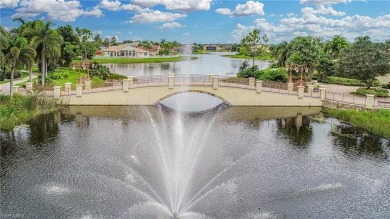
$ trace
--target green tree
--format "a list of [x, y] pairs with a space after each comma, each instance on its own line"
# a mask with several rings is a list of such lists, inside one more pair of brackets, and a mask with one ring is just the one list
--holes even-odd
[[7, 68], [6, 55], [8, 52], [10, 40], [10, 35], [8, 31], [2, 26], [0, 26], [0, 81], [5, 79], [5, 75]]
[[24, 64], [23, 61], [30, 59], [35, 56], [35, 52], [33, 48], [28, 45], [28, 41], [25, 37], [14, 36], [9, 42], [6, 56], [6, 62], [10, 67], [11, 71], [10, 84], [10, 95], [13, 96], [13, 82], [15, 73], [17, 69], [18, 68], [19, 68]]
[[272, 56], [277, 60], [277, 65], [281, 67], [285, 66], [286, 64], [288, 53], [289, 52], [288, 47], [288, 43], [285, 41], [282, 42], [282, 43], [271, 45], [270, 48]]
[[[20, 23], [19, 27], [14, 29], [17, 36], [25, 37], [28, 41], [29, 47], [36, 49], [37, 45], [36, 46], [32, 40], [32, 39], [34, 32], [33, 33], [34, 26], [33, 28], [34, 22], [32, 21], [26, 21], [22, 18], [19, 17], [12, 20]], [[31, 56], [24, 57], [23, 63], [24, 62], [28, 70], [29, 74], [29, 80], [31, 83], [32, 79], [32, 68], [35, 62], [35, 59], [37, 55], [35, 51], [35, 53], [30, 55], [33, 55]]]
[[261, 51], [262, 49], [263, 51], [263, 46], [260, 44], [264, 44], [268, 42], [268, 39], [265, 33], [261, 37], [260, 30], [256, 29], [246, 35], [241, 41], [242, 47], [246, 48], [247, 51], [251, 51], [252, 53], [252, 66], [254, 66], [255, 55], [256, 56], [258, 56]]
[[118, 45], [116, 36], [114, 36], [112, 37], [110, 42], [111, 46], [115, 46]]
[[93, 35], [91, 31], [87, 29], [83, 28], [82, 29], [77, 27], [76, 28], [76, 34], [79, 40], [78, 48], [77, 52], [80, 56], [81, 54], [82, 59], [92, 59], [98, 49], [99, 45], [93, 40]]
[[335, 35], [330, 41], [326, 42], [323, 49], [326, 54], [331, 55], [329, 56], [333, 59], [337, 59], [339, 56], [342, 50], [348, 47], [349, 45], [349, 44], [346, 39], [346, 38], [339, 35]]
[[373, 43], [369, 37], [365, 36], [356, 38], [354, 43], [349, 47], [343, 50], [342, 54], [339, 60], [339, 71], [342, 75], [360, 80], [365, 83], [368, 89], [372, 86], [377, 76], [383, 75], [390, 72], [390, 59], [388, 55], [386, 50], [382, 47], [380, 43]]
[[63, 38], [64, 43], [61, 46], [61, 55], [59, 60], [62, 65], [70, 65], [73, 59], [77, 58], [77, 51], [79, 43], [79, 41], [78, 37], [74, 31], [72, 26], [68, 24], [68, 25], [57, 27], [57, 31]]
[[46, 68], [47, 70], [46, 53], [48, 47], [61, 47], [63, 40], [62, 36], [55, 30], [51, 29], [51, 26], [55, 24], [54, 23], [50, 21], [46, 22], [40, 21], [42, 20], [38, 20], [33, 23], [32, 35], [34, 36], [32, 38], [33, 44], [37, 45], [38, 53], [40, 55], [41, 63], [41, 82], [43, 86], [47, 75]]
[[104, 43], [102, 43], [104, 47], [110, 47], [110, 39], [106, 37], [103, 42]]
[[298, 36], [291, 41], [288, 45], [287, 52], [287, 62], [302, 65], [306, 65], [309, 70], [307, 76], [311, 79], [314, 69], [317, 65], [320, 58], [321, 50], [320, 44], [320, 40], [309, 36]]

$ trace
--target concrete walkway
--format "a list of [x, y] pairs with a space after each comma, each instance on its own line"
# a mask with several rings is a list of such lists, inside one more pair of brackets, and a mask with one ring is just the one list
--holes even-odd
[[[9, 95], [10, 93], [10, 82], [2, 84], [0, 86], [0, 94], [5, 95]], [[27, 77], [21, 79], [17, 79], [15, 80], [14, 78], [14, 85], [18, 84], [19, 83], [23, 83], [29, 80], [29, 79], [28, 75]], [[37, 77], [37, 73], [33, 73], [32, 75], [32, 79], [38, 78]]]

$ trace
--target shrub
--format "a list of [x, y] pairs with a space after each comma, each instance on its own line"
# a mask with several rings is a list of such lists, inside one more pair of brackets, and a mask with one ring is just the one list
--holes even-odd
[[284, 68], [269, 68], [261, 71], [262, 74], [261, 75], [259, 78], [262, 80], [265, 80], [282, 82], [286, 83], [288, 80], [288, 76]]
[[[356, 79], [346, 78], [340, 77], [330, 76], [321, 80], [321, 82], [326, 83], [332, 84], [336, 84], [350, 86], [366, 86], [366, 84], [361, 81]], [[378, 80], [377, 82], [376, 80], [373, 85], [376, 86], [380, 85], [379, 84]]]
[[363, 96], [366, 96], [368, 94], [372, 94], [376, 96], [377, 97], [388, 97], [389, 93], [386, 89], [380, 88], [376, 89], [372, 88], [369, 89], [365, 88], [359, 88], [356, 90], [356, 94]]

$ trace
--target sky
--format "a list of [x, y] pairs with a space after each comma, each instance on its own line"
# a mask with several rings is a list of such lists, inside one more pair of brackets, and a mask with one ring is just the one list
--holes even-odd
[[176, 40], [181, 43], [237, 43], [249, 32], [254, 29], [258, 29], [269, 38], [269, 43], [277, 43], [290, 40], [297, 36], [313, 36], [328, 40], [337, 35], [341, 35], [351, 42], [358, 36], [370, 36], [373, 41], [384, 41], [390, 39], [390, 0], [287, 0], [283, 1], [273, 0], [254, 1], [230, 0], [0, 0], [1, 25], [9, 29], [19, 26], [13, 19], [20, 16], [26, 20], [40, 19], [53, 21], [56, 27], [70, 24], [74, 27], [90, 29], [94, 34], [100, 34], [103, 38], [115, 36], [119, 41], [128, 40], [148, 40], [159, 41], [163, 39], [170, 41]]

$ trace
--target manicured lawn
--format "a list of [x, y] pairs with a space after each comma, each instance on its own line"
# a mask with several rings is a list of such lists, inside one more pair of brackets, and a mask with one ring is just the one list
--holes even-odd
[[101, 64], [114, 63], [119, 63], [123, 64], [130, 63], [153, 63], [172, 62], [181, 61], [185, 60], [185, 57], [179, 56], [175, 57], [165, 57], [145, 58], [100, 58], [94, 59], [91, 61], [95, 61]]
[[376, 111], [367, 111], [361, 112], [363, 111], [347, 110], [341, 110], [323, 109], [323, 112], [343, 121], [348, 122], [357, 127], [365, 129], [375, 134], [385, 137], [390, 138], [390, 110], [386, 110], [384, 109]]

